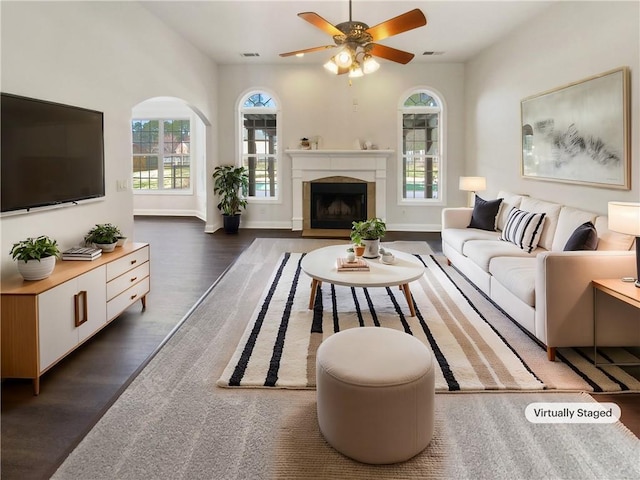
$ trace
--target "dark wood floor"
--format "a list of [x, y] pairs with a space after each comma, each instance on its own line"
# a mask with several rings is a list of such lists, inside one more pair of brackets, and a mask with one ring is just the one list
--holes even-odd
[[[151, 292], [148, 296], [146, 312], [142, 312], [139, 304], [134, 305], [75, 352], [70, 355], [41, 378], [41, 395], [33, 396], [31, 381], [7, 380], [2, 383], [1, 456], [1, 475], [3, 479], [45, 479], [50, 477], [59, 465], [100, 418], [175, 327], [236, 258], [256, 237], [300, 237], [299, 233], [285, 230], [255, 230], [241, 229], [238, 235], [227, 235], [223, 231], [205, 235], [203, 222], [190, 218], [136, 217], [134, 240], [151, 243]], [[640, 436], [640, 395], [620, 395], [599, 398], [617, 403], [622, 407], [624, 423]], [[384, 240], [427, 240], [435, 251], [440, 249], [439, 235], [411, 232], [388, 232]]]

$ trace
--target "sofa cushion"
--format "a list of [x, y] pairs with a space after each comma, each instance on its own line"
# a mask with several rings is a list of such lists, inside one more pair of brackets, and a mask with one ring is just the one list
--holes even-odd
[[537, 249], [530, 253], [524, 251], [514, 244], [506, 242], [491, 240], [468, 240], [463, 247], [463, 254], [476, 264], [484, 271], [489, 273], [489, 267], [491, 260], [497, 257], [535, 257], [536, 254], [545, 250], [541, 249]]
[[564, 251], [596, 250], [598, 239], [597, 233], [595, 227], [591, 221], [587, 221], [578, 227], [569, 238], [564, 248]]
[[539, 242], [540, 246], [547, 250], [551, 250], [560, 212], [562, 207], [560, 204], [548, 202], [528, 197], [523, 197], [519, 208], [524, 211], [536, 213], [545, 213], [545, 219], [543, 231]]
[[496, 231], [496, 218], [502, 199], [500, 198], [493, 200], [485, 200], [476, 195], [471, 220], [468, 226], [470, 228], [476, 228], [491, 231]]
[[500, 209], [497, 216], [497, 230], [503, 230], [507, 220], [509, 213], [513, 207], [519, 208], [523, 197], [522, 195], [504, 191], [498, 191], [498, 198], [502, 198], [503, 200], [500, 205]]
[[499, 233], [476, 229], [467, 228], [465, 229], [445, 229], [441, 232], [442, 242], [445, 243], [461, 254], [463, 253], [463, 247], [466, 242], [470, 240], [491, 240], [495, 241], [499, 240]]
[[544, 225], [545, 217], [545, 213], [535, 213], [524, 211], [513, 207], [510, 213], [506, 224], [501, 236], [501, 240], [510, 242], [529, 253], [537, 247]]
[[535, 307], [535, 282], [536, 258], [502, 257], [496, 257], [491, 260], [489, 267], [490, 274], [505, 288], [529, 306]]
[[608, 216], [597, 216], [595, 223], [595, 227], [598, 233], [598, 242], [597, 251], [626, 251], [631, 250], [634, 243], [635, 238], [634, 236], [620, 233], [609, 230], [608, 225]]
[[562, 207], [559, 214], [558, 221], [552, 244], [552, 251], [563, 251], [567, 242], [576, 229], [577, 228], [587, 222], [594, 224], [596, 217], [595, 213], [585, 211], [570, 207]]

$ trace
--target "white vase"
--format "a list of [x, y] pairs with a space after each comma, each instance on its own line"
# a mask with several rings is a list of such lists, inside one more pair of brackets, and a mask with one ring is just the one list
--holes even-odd
[[379, 254], [379, 249], [380, 239], [373, 239], [375, 240], [367, 239], [362, 239], [362, 242], [365, 246], [365, 251], [363, 255], [364, 258], [370, 258], [368, 259], [378, 258]]
[[56, 260], [56, 256], [47, 256], [49, 257], [44, 257], [39, 260], [29, 260], [26, 262], [18, 260], [17, 266], [19, 272], [25, 280], [40, 280], [49, 277], [55, 268]]

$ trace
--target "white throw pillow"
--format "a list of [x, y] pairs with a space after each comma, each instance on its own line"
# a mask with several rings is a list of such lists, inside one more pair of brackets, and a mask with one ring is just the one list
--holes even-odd
[[542, 233], [546, 213], [535, 213], [524, 211], [514, 207], [510, 212], [505, 226], [501, 234], [501, 240], [507, 241], [513, 243], [528, 253], [531, 253], [537, 246]]

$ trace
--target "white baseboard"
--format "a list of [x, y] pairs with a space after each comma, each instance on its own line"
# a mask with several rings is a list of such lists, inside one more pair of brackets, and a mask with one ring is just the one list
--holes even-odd
[[400, 231], [423, 232], [440, 232], [442, 228], [441, 224], [412, 224], [390, 223], [386, 223], [387, 230], [392, 231]]
[[[439, 224], [424, 224], [402, 223], [387, 223], [387, 230], [395, 232], [440, 232], [443, 227]], [[272, 229], [277, 230], [293, 230], [292, 227], [291, 222], [249, 221], [240, 220], [240, 228]], [[222, 221], [215, 223], [206, 225], [204, 231], [211, 234], [222, 227]]]
[[170, 209], [134, 209], [133, 215], [146, 216], [183, 216], [196, 217], [202, 220], [206, 220], [204, 216], [200, 212], [193, 210], [184, 210], [178, 209], [174, 210]]

